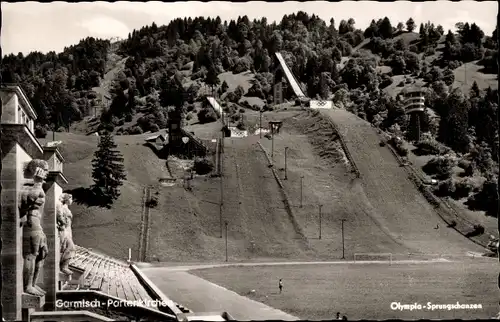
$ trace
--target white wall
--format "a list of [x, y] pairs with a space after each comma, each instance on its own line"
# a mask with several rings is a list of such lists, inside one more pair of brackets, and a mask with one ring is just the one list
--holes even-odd
[[333, 108], [333, 102], [330, 100], [321, 101], [315, 100], [311, 100], [310, 103], [310, 108], [313, 109], [329, 109]]

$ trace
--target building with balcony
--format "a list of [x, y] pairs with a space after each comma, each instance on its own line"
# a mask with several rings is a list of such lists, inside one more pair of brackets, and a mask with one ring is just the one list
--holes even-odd
[[419, 112], [423, 112], [425, 109], [425, 95], [426, 93], [425, 89], [419, 88], [411, 88], [406, 90], [404, 94], [404, 107], [405, 111], [407, 114], [418, 111]]
[[404, 96], [404, 106], [405, 114], [409, 116], [408, 139], [419, 142], [421, 136], [420, 123], [422, 114], [426, 111], [425, 102], [425, 96], [426, 92], [424, 88], [413, 87], [411, 88], [405, 89]]

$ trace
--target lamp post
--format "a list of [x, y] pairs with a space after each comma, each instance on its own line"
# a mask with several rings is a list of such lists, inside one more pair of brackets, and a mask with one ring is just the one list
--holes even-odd
[[284, 180], [287, 180], [287, 153], [288, 147], [285, 147], [285, 175]]
[[225, 244], [225, 250], [226, 262], [228, 262], [228, 223], [226, 220], [225, 225], [225, 233], [226, 237]]
[[[223, 182], [222, 173], [220, 175], [220, 199], [219, 208], [220, 226], [220, 237], [222, 240], [223, 230], [222, 224], [223, 224], [222, 216], [223, 210]], [[221, 167], [222, 169], [222, 164]], [[222, 172], [222, 170], [220, 171]]]
[[342, 238], [342, 259], [345, 259], [345, 252], [344, 235], [344, 221], [346, 221], [346, 219], [341, 219]]
[[319, 238], [321, 241], [322, 237], [322, 232], [321, 228], [322, 218], [322, 205], [319, 205]]

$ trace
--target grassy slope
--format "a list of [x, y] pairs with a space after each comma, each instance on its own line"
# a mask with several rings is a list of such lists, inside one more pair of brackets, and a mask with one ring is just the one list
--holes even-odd
[[[330, 117], [339, 127], [346, 139], [346, 143], [362, 175], [359, 185], [367, 199], [373, 207], [371, 214], [381, 225], [389, 230], [395, 239], [400, 241], [415, 251], [438, 254], [443, 253], [449, 253], [458, 254], [467, 251], [480, 251], [480, 248], [451, 229], [446, 228], [432, 208], [409, 180], [387, 148], [379, 146], [380, 140], [374, 128], [367, 122], [343, 110], [325, 110], [324, 114]], [[434, 229], [438, 223], [442, 225], [440, 229]]]
[[[72, 207], [74, 216], [73, 233], [76, 243], [82, 246], [98, 249], [110, 255], [125, 258], [128, 253], [128, 248], [132, 248], [134, 259], [138, 250], [140, 227], [142, 190], [143, 186], [157, 183], [159, 178], [165, 176], [166, 171], [165, 162], [156, 158], [149, 148], [142, 146], [146, 134], [136, 136], [121, 136], [115, 137], [118, 148], [124, 157], [127, 174], [127, 179], [121, 189], [121, 195], [110, 210], [96, 207], [89, 207], [76, 201]], [[63, 189], [73, 189], [81, 187], [88, 187], [92, 184], [91, 171], [92, 173], [91, 163], [97, 144], [97, 137], [80, 135], [71, 133], [56, 133], [56, 139], [63, 142], [60, 148], [65, 160], [64, 173], [70, 183]], [[52, 132], [46, 137], [52, 139]]]
[[[306, 112], [301, 112], [299, 116], [285, 120], [280, 134], [274, 137], [274, 155], [277, 168], [284, 169], [284, 148], [288, 146], [287, 157], [287, 174], [288, 180], [283, 181], [289, 195], [299, 221], [312, 245], [323, 258], [333, 259], [342, 258], [341, 219], [347, 219], [345, 226], [345, 256], [351, 259], [354, 253], [367, 252], [383, 253], [387, 252], [398, 253], [407, 251], [407, 249], [395, 242], [387, 232], [380, 228], [370, 215], [370, 205], [366, 202], [366, 198], [361, 197], [362, 193], [349, 174], [345, 164], [345, 157], [339, 144], [328, 123], [323, 122], [321, 117], [314, 117]], [[322, 222], [321, 226], [322, 239], [319, 241], [319, 205], [322, 205]], [[300, 176], [304, 176], [302, 192], [304, 204], [300, 207], [301, 190], [300, 185]], [[271, 151], [271, 143], [268, 139], [263, 141], [267, 151]], [[280, 176], [285, 177], [282, 170]]]

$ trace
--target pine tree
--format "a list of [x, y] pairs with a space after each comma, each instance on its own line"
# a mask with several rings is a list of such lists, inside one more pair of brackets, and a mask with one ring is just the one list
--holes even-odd
[[413, 31], [415, 28], [415, 23], [413, 19], [411, 18], [410, 17], [406, 23], [408, 33], [409, 32], [413, 32]]
[[216, 69], [213, 63], [210, 63], [209, 66], [207, 74], [205, 78], [205, 82], [207, 85], [211, 87], [212, 97], [214, 94], [214, 87], [215, 87], [220, 84], [220, 79], [218, 78]]
[[473, 97], [479, 97], [480, 95], [480, 90], [476, 81], [474, 81], [471, 87], [470, 96]]
[[109, 202], [117, 199], [120, 195], [119, 188], [123, 183], [126, 178], [123, 162], [124, 160], [121, 154], [116, 149], [117, 147], [110, 133], [106, 133], [100, 137], [100, 139], [97, 152], [96, 150], [92, 164], [93, 169], [92, 174], [94, 181], [93, 189], [96, 191], [100, 191], [102, 196]]

